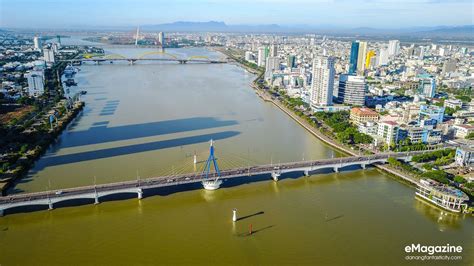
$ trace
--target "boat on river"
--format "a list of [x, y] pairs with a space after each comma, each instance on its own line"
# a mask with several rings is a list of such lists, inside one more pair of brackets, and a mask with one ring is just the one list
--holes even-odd
[[460, 213], [463, 209], [467, 208], [467, 204], [465, 202], [469, 200], [469, 197], [465, 193], [460, 190], [438, 182], [431, 179], [421, 179], [417, 188], [416, 192], [416, 196], [443, 209], [453, 212]]

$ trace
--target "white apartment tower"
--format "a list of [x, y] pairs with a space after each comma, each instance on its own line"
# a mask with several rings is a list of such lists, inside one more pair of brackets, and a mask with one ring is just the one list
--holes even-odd
[[400, 41], [398, 40], [390, 40], [389, 42], [388, 49], [389, 57], [394, 57], [398, 55], [400, 48]]
[[158, 41], [161, 46], [165, 45], [164, 44], [164, 39], [165, 41], [164, 34], [163, 32], [159, 32], [158, 37]]
[[259, 47], [258, 49], [257, 64], [260, 68], [261, 67], [265, 66], [265, 48], [263, 47]]
[[278, 55], [278, 49], [276, 44], [272, 44], [270, 47], [270, 55], [268, 56], [273, 57], [277, 57]]
[[42, 51], [41, 50], [42, 47], [40, 38], [37, 36], [35, 36], [33, 40], [34, 44], [34, 50], [38, 51]]
[[43, 51], [43, 55], [44, 59], [47, 63], [54, 63], [55, 61], [54, 53], [53, 49], [49, 48], [45, 48]]
[[265, 76], [265, 80], [270, 81], [271, 81], [272, 77], [273, 71], [279, 69], [280, 65], [279, 59], [280, 58], [271, 56], [266, 59], [266, 63], [265, 68], [266, 68], [264, 76]]
[[28, 83], [28, 95], [31, 97], [37, 97], [41, 96], [44, 92], [44, 75], [43, 71], [32, 71], [24, 75], [27, 79]]
[[335, 57], [317, 57], [313, 63], [313, 68], [311, 94], [311, 103], [318, 106], [325, 106], [332, 105], [334, 84], [335, 68], [334, 70], [335, 61]]

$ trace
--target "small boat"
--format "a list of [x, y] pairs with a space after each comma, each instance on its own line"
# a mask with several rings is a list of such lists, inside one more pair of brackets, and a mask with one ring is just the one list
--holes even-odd
[[76, 68], [71, 65], [68, 65], [64, 70], [64, 74], [66, 78], [72, 78], [77, 72]]

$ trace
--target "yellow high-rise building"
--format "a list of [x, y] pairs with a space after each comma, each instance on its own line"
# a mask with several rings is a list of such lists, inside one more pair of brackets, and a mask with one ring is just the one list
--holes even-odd
[[365, 68], [368, 69], [369, 69], [371, 60], [375, 55], [375, 51], [371, 50], [369, 51], [368, 52], [366, 57]]

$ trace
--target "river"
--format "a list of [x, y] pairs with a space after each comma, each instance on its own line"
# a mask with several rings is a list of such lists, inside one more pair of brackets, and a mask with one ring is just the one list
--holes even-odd
[[[163, 190], [140, 201], [134, 198], [120, 201], [105, 201], [98, 205], [85, 205], [39, 212], [10, 214], [0, 219], [0, 264], [161, 264], [354, 264], [393, 265], [408, 264], [404, 247], [412, 243], [426, 245], [463, 245], [463, 259], [454, 263], [468, 265], [474, 262], [473, 218], [446, 213], [414, 198], [414, 189], [373, 168], [366, 170], [354, 168], [338, 173], [323, 170], [309, 177], [289, 175], [274, 183], [269, 176], [257, 177], [259, 181], [228, 182], [218, 191], [205, 191], [194, 186], [176, 190]], [[202, 64], [150, 63], [140, 62], [132, 66], [122, 64], [82, 65], [76, 77], [79, 87], [70, 87], [71, 93], [81, 90], [89, 92], [81, 98], [87, 103], [84, 110], [11, 193], [31, 192], [103, 183], [177, 173], [200, 171], [208, 154], [209, 140], [214, 138], [219, 167], [223, 169], [258, 164], [337, 157], [342, 155], [322, 143], [273, 105], [262, 101], [249, 86], [254, 77], [238, 66], [227, 64]], [[169, 54], [182, 58], [198, 55], [218, 59], [223, 55], [202, 48], [166, 49]], [[106, 48], [107, 53], [128, 56], [167, 56], [153, 53], [154, 49], [126, 48]], [[238, 216], [244, 218], [235, 223], [231, 221], [233, 207], [238, 209]], [[193, 164], [193, 154], [198, 156], [198, 165]], [[253, 228], [253, 234], [248, 236], [249, 226]]]

